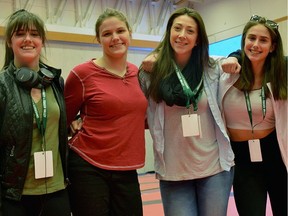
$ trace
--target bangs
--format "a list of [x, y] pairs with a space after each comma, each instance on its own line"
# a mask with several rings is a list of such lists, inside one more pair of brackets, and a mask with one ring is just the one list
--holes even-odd
[[19, 11], [15, 13], [10, 17], [9, 27], [8, 25], [6, 28], [6, 36], [9, 38], [11, 38], [14, 33], [21, 30], [22, 31], [37, 30], [38, 34], [42, 39], [44, 43], [46, 40], [46, 38], [44, 26], [44, 22], [37, 16], [33, 14], [26, 11]]
[[40, 33], [41, 32], [41, 28], [37, 27], [32, 20], [29, 20], [29, 23], [25, 22], [27, 21], [21, 20], [16, 20], [19, 22], [15, 22], [14, 28], [12, 29], [11, 34], [13, 34], [15, 32], [19, 31], [23, 31], [36, 30]]

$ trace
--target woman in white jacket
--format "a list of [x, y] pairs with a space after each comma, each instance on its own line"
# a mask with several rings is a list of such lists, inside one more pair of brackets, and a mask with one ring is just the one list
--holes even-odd
[[168, 21], [164, 38], [154, 53], [158, 56], [152, 71], [148, 73], [141, 71], [139, 75], [142, 88], [149, 100], [147, 118], [149, 127], [153, 140], [155, 159], [155, 168], [156, 176], [160, 181], [160, 188], [164, 211], [166, 216], [184, 216], [188, 215], [209, 216], [226, 216], [229, 197], [233, 179], [234, 156], [220, 111], [217, 103], [218, 81], [222, 71], [219, 62], [209, 57], [208, 52], [208, 39], [203, 21], [199, 13], [191, 8], [181, 8], [174, 11]]
[[[219, 85], [219, 101], [229, 134], [233, 151], [235, 155], [235, 173], [233, 186], [235, 199], [238, 212], [240, 216], [264, 216], [266, 209], [267, 193], [269, 194], [272, 210], [274, 216], [282, 216], [287, 215], [287, 65], [285, 65], [285, 60], [282, 42], [277, 23], [254, 14], [244, 28], [242, 36], [241, 50], [237, 53], [240, 58], [242, 67], [240, 74], [222, 74]], [[231, 59], [223, 67], [231, 66]]]

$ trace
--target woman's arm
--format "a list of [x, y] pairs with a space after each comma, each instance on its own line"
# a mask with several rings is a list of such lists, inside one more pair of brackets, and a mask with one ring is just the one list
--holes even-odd
[[241, 69], [241, 65], [238, 63], [241, 62], [241, 50], [238, 50], [229, 54], [227, 59], [223, 60], [222, 65], [222, 70], [227, 73], [240, 73]]
[[150, 54], [142, 61], [141, 68], [142, 69], [147, 72], [151, 72], [153, 68], [155, 62], [157, 58], [157, 54], [156, 53], [152, 53]]
[[77, 115], [79, 112], [82, 105], [84, 101], [83, 94], [83, 85], [77, 76], [71, 71], [68, 76], [65, 83], [64, 92], [65, 99], [66, 105], [67, 122], [67, 126], [69, 127], [71, 123], [75, 120]]

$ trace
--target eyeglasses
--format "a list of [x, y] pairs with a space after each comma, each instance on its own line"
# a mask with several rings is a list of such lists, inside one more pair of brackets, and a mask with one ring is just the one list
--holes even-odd
[[275, 22], [271, 20], [267, 20], [263, 17], [256, 15], [252, 15], [250, 19], [250, 21], [260, 22], [260, 20], [262, 24], [262, 21], [265, 21], [265, 24], [269, 25], [270, 27], [274, 29], [278, 29], [278, 27], [279, 25]]

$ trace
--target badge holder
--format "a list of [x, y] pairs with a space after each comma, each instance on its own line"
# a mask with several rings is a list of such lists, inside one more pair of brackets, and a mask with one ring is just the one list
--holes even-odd
[[53, 158], [52, 151], [43, 151], [39, 152], [35, 152], [34, 155], [35, 176], [35, 179], [37, 179], [51, 177], [53, 176]]
[[261, 162], [263, 161], [262, 156], [261, 150], [260, 141], [259, 139], [248, 140], [249, 150], [251, 162]]
[[189, 114], [181, 116], [182, 124], [183, 135], [184, 137], [199, 136], [201, 139], [202, 135], [200, 119], [200, 116], [197, 114], [190, 114], [189, 112]]

